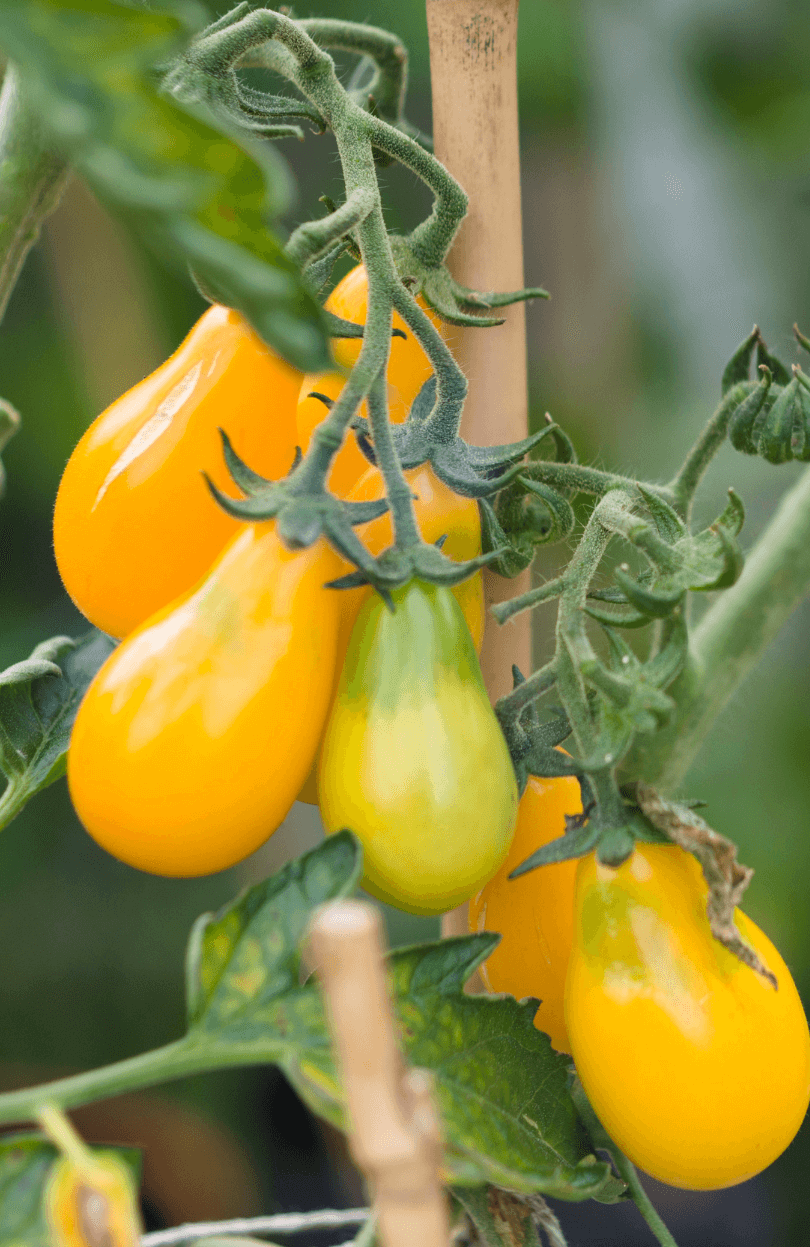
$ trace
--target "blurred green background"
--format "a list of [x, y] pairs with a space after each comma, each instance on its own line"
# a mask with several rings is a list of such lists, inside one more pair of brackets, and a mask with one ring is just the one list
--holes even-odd
[[[804, 0], [771, 0], [767, 6], [735, 0], [522, 0], [520, 44], [526, 274], [552, 291], [553, 301], [529, 308], [530, 384], [534, 422], [548, 409], [573, 434], [584, 458], [650, 479], [670, 474], [717, 400], [724, 361], [756, 320], [772, 348], [793, 361], [792, 323], [810, 326], [810, 90], [806, 66], [810, 10]], [[173, 1038], [182, 1027], [182, 954], [192, 920], [318, 837], [311, 811], [296, 806], [285, 828], [247, 864], [207, 880], [178, 882], [144, 876], [106, 857], [76, 824], [62, 782], [36, 800], [0, 839], [3, 904], [0, 913], [0, 1076], [7, 1086], [124, 1057]], [[7, 450], [8, 490], [0, 508], [0, 665], [18, 661], [42, 638], [84, 627], [60, 586], [52, 555], [49, 520], [60, 473], [75, 442], [96, 414], [171, 352], [204, 307], [196, 292], [150, 257], [74, 182], [27, 264], [0, 333], [0, 392], [21, 410], [24, 426]], [[150, 1224], [287, 1207], [315, 1207], [360, 1196], [338, 1139], [313, 1127], [278, 1074], [242, 1071], [193, 1080], [85, 1120], [100, 1138], [128, 1132], [153, 1143], [147, 1193]], [[757, 870], [745, 907], [778, 944], [810, 1003], [810, 817], [810, 610], [804, 605], [724, 715], [689, 779], [689, 792], [709, 801], [709, 822], [740, 844], [742, 859]], [[810, 1162], [809, 1128], [763, 1178], [717, 1196], [686, 1195], [657, 1187], [654, 1195], [682, 1245], [800, 1244], [806, 1241], [801, 1180]], [[324, 0], [296, 11], [372, 21], [395, 29], [412, 51], [410, 118], [431, 127], [424, 1]], [[748, 508], [748, 545], [798, 470], [744, 460], [728, 449], [711, 473], [704, 491], [706, 514], [717, 512], [728, 484], [740, 490]], [[317, 197], [340, 189], [334, 146], [327, 137], [282, 145], [300, 183], [291, 225], [319, 212]], [[653, 1241], [630, 1209], [561, 1208], [571, 1243], [640, 1244]], [[390, 227], [408, 227], [430, 202], [408, 174], [393, 168], [382, 173]], [[431, 936], [437, 925], [389, 914], [392, 942]], [[184, 1140], [181, 1166], [171, 1150], [166, 1142]]]

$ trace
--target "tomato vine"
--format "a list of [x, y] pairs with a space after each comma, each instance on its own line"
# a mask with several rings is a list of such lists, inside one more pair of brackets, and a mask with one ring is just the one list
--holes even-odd
[[[192, 598], [156, 602], [113, 632], [129, 633], [118, 651], [98, 632], [76, 643], [56, 637], [0, 676], [0, 823], [63, 773], [71, 728], [71, 795], [86, 826], [127, 861], [170, 874], [217, 870], [251, 851], [284, 819], [323, 743], [318, 780], [329, 840], [193, 928], [187, 953], [188, 1033], [165, 1048], [33, 1089], [0, 1094], [0, 1123], [11, 1123], [205, 1069], [270, 1061], [280, 1064], [308, 1104], [333, 1124], [345, 1126], [343, 1101], [317, 987], [301, 978], [300, 945], [316, 903], [351, 893], [364, 874], [373, 892], [418, 912], [444, 909], [484, 886], [475, 903], [482, 929], [462, 939], [395, 952], [390, 968], [407, 1055], [435, 1072], [445, 1131], [445, 1172], [478, 1242], [493, 1244], [492, 1198], [517, 1201], [523, 1244], [532, 1242], [540, 1194], [613, 1203], [630, 1193], [661, 1243], [673, 1242], [604, 1123], [639, 1161], [650, 1162], [642, 1125], [614, 1093], [629, 1055], [610, 1040], [611, 1009], [624, 1009], [641, 979], [654, 997], [676, 940], [691, 931], [712, 983], [744, 982], [757, 1060], [769, 1018], [780, 1016], [792, 1074], [777, 1149], [787, 1145], [807, 1105], [808, 1029], [786, 965], [736, 907], [749, 877], [731, 845], [672, 797], [712, 722], [810, 584], [810, 476], [801, 477], [745, 562], [738, 540], [745, 509], [733, 489], [715, 522], [695, 533], [692, 504], [711, 460], [726, 444], [772, 463], [810, 460], [810, 377], [771, 354], [756, 326], [724, 370], [721, 402], [675, 476], [662, 486], [578, 463], [571, 439], [552, 421], [510, 446], [470, 446], [459, 435], [467, 382], [436, 321], [486, 330], [508, 304], [546, 296], [540, 287], [497, 294], [466, 289], [451, 277], [445, 260], [467, 210], [467, 197], [404, 115], [408, 56], [394, 35], [350, 22], [294, 17], [243, 3], [206, 28], [190, 5], [166, 4], [152, 14], [109, 0], [30, 0], [0, 9], [0, 41], [10, 57], [0, 108], [0, 311], [39, 228], [73, 166], [160, 251], [184, 262], [208, 299], [231, 309], [295, 369], [332, 369], [328, 338], [363, 341], [335, 396], [318, 394], [325, 413], [285, 476], [263, 477], [250, 453], [223, 434], [223, 458], [239, 497], [209, 478], [210, 500], [241, 525]], [[571, 1076], [570, 1062], [534, 1024], [537, 1002], [463, 994], [464, 983], [479, 964], [518, 998], [534, 988], [499, 968], [485, 910], [515, 877], [580, 857], [577, 918], [556, 976], [554, 1045], [571, 1050], [602, 1125]], [[487, 566], [508, 579], [532, 564], [537, 547], [566, 539], [575, 547], [561, 574], [493, 608], [498, 623], [556, 600], [555, 654], [489, 710], [463, 613], [448, 592]], [[282, 563], [310, 585], [294, 642], [266, 633], [244, 695], [256, 722], [241, 740], [190, 743], [197, 710], [190, 686], [225, 705], [237, 684], [226, 648], [270, 620]], [[267, 226], [285, 203], [286, 167], [255, 135], [276, 139], [301, 134], [301, 124], [335, 135], [346, 199], [280, 242]], [[432, 738], [418, 697], [457, 732], [443, 758], [470, 799], [445, 813], [422, 794], [430, 853], [391, 863], [401, 829], [386, 803], [385, 777], [365, 763], [374, 729], [384, 738], [374, 760], [401, 762], [393, 794], [427, 792]], [[159, 723], [139, 772], [126, 748], [103, 754], [143, 687], [173, 683], [188, 697], [189, 717]], [[483, 551], [467, 531], [459, 560], [423, 529], [415, 475], [478, 508]], [[432, 213], [405, 237], [388, 233], [377, 173], [390, 160], [409, 168], [434, 194]], [[391, 422], [386, 381], [393, 333], [416, 341], [432, 370], [401, 423]], [[690, 927], [673, 906], [652, 957], [631, 941], [634, 915], [651, 929], [661, 917], [643, 871], [681, 872]], [[336, 262], [346, 252], [362, 263], [368, 290], [362, 325], [321, 306]], [[749, 1158], [707, 1156], [704, 1163], [648, 1163], [663, 1178], [700, 1188], [750, 1176]], [[555, 796], [541, 835], [504, 869], [517, 798], [538, 800], [538, 780]], [[337, 454], [351, 438], [376, 472], [377, 497], [364, 480], [341, 498], [327, 484]], [[311, 713], [304, 733], [287, 732], [269, 769], [260, 730], [271, 718], [281, 734], [296, 695]], [[182, 757], [200, 808], [167, 799], [167, 775]], [[269, 94], [244, 84], [241, 69], [272, 70], [298, 95]], [[330, 50], [363, 56], [371, 76], [341, 84]], [[186, 604], [210, 600], [212, 617], [187, 624], [188, 646], [171, 651]], [[666, 1047], [667, 1000], [634, 1054]], [[719, 1126], [709, 1142], [728, 1154], [749, 1136], [750, 1114], [727, 1141]], [[720, 591], [696, 628], [691, 627], [690, 594]], [[722, 1060], [709, 1073], [726, 1094], [734, 1061]], [[16, 413], [1, 405], [0, 439], [16, 429]], [[382, 521], [390, 525], [390, 545], [365, 536]], [[407, 694], [408, 732], [390, 728]], [[266, 572], [245, 589], [241, 561]], [[231, 782], [250, 792], [237, 819]], [[477, 830], [493, 839], [470, 866]], [[388, 671], [376, 643], [395, 657], [410, 656]], [[305, 631], [328, 599], [318, 619], [319, 650]], [[630, 966], [618, 1001], [616, 965]], [[634, 870], [631, 901], [616, 897]], [[694, 1159], [694, 1122], [682, 1145]], [[602, 1026], [604, 1051], [587, 1047]], [[643, 1117], [643, 1087], [630, 1107]], [[229, 821], [236, 848], [219, 838]], [[211, 632], [222, 642], [212, 663]], [[435, 1034], [440, 1007], [447, 1034]]]

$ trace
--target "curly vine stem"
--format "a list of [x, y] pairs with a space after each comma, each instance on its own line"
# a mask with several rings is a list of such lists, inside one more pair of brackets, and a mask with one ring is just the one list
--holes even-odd
[[640, 748], [636, 747], [626, 760], [627, 771], [666, 792], [676, 792], [707, 737], [714, 722], [807, 593], [810, 582], [810, 472], [808, 468], [783, 499], [777, 511], [748, 556], [744, 570], [736, 584], [724, 592], [701, 619], [690, 640], [690, 659], [684, 672], [669, 690], [677, 706], [674, 718]]
[[688, 454], [682, 466], [669, 485], [678, 510], [688, 517], [695, 494], [712, 460], [724, 443], [732, 416], [743, 399], [757, 387], [753, 382], [740, 382], [728, 389], [717, 408]]
[[586, 760], [590, 790], [601, 827], [621, 826], [624, 820], [624, 805], [613, 775], [618, 758], [609, 753], [600, 755], [600, 741], [589, 698], [584, 672], [597, 668], [597, 659], [586, 630], [586, 608], [588, 592], [610, 541], [631, 514], [636, 501], [630, 490], [613, 488], [606, 493], [593, 509], [576, 550], [564, 574], [555, 585], [559, 598], [554, 659], [498, 701], [498, 713], [502, 719], [518, 715], [554, 684], [558, 690], [565, 709], [580, 758]]
[[436, 160], [408, 134], [369, 112], [339, 84], [332, 58], [318, 43], [361, 52], [374, 58], [385, 90], [377, 99], [378, 111], [400, 116], [405, 77], [403, 48], [390, 35], [349, 23], [322, 21], [298, 22], [271, 10], [257, 10], [202, 40], [194, 52], [197, 63], [263, 64], [285, 76], [313, 106], [335, 135], [345, 183], [346, 203], [325, 221], [301, 227], [293, 234], [287, 249], [305, 263], [324, 253], [343, 229], [352, 228], [369, 278], [368, 310], [360, 354], [327, 418], [317, 427], [306, 455], [294, 474], [296, 493], [323, 491], [331, 464], [364, 400], [369, 402], [375, 448], [380, 460], [398, 545], [421, 541], [413, 514], [413, 501], [391, 439], [383, 380], [389, 354], [392, 307], [396, 307], [427, 351], [437, 374], [437, 410], [450, 409], [456, 431], [467, 384], [441, 337], [401, 281], [383, 218], [373, 152], [376, 148], [407, 164], [432, 188], [437, 199], [432, 214], [410, 237], [407, 244], [430, 264], [441, 263], [466, 212], [467, 196]]

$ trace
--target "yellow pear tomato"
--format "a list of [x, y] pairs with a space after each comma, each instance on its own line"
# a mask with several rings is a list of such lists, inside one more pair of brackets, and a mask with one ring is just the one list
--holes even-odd
[[739, 1183], [761, 1172], [788, 1146], [803, 1120], [810, 1097], [810, 1036], [803, 1008], [788, 968], [769, 938], [738, 909], [735, 918], [740, 932], [778, 981], [778, 991], [764, 977], [742, 963], [712, 936], [706, 912], [707, 889], [697, 860], [674, 845], [637, 845], [631, 857], [617, 870], [600, 864], [593, 853], [582, 859], [577, 871], [574, 945], [566, 984], [565, 1017], [577, 1071], [593, 1108], [610, 1136], [635, 1164], [663, 1182], [689, 1189], [716, 1189]]
[[416, 580], [395, 591], [392, 612], [377, 594], [362, 606], [353, 630], [320, 754], [318, 784], [321, 812], [327, 832], [348, 828], [360, 838], [364, 852], [364, 885], [372, 894], [412, 913], [442, 913], [470, 897], [499, 868], [509, 849], [517, 811], [517, 786], [507, 747], [484, 688], [474, 645], [459, 605], [450, 590]]
[[205, 312], [176, 352], [161, 367], [114, 402], [87, 430], [72, 454], [61, 480], [54, 515], [54, 544], [58, 567], [68, 593], [93, 624], [114, 637], [123, 637], [198, 581], [241, 525], [212, 499], [202, 475], [204, 470], [225, 493], [238, 494], [225, 467], [218, 428], [223, 427], [239, 455], [256, 471], [272, 479], [285, 475], [292, 465], [297, 436], [295, 413], [302, 375], [266, 346], [237, 312], [215, 304]]
[[496, 874], [469, 903], [470, 930], [500, 932], [501, 942], [479, 970], [488, 991], [509, 993], [519, 999], [532, 996], [541, 1002], [534, 1020], [536, 1027], [549, 1035], [557, 1051], [571, 1052], [564, 1017], [565, 980], [574, 936], [574, 889], [577, 867], [575, 860], [540, 867], [510, 881], [509, 874], [540, 847], [565, 834], [565, 816], [578, 814], [582, 810], [580, 785], [574, 777], [544, 778], [530, 776], [520, 802], [514, 838], [507, 858]]
[[[417, 394], [433, 372], [431, 363], [411, 330], [395, 311], [392, 326], [403, 331], [407, 337], [392, 337], [387, 374], [389, 413], [391, 421], [398, 423], [404, 421]], [[341, 372], [305, 375], [300, 387], [297, 415], [298, 438], [302, 451], [306, 451], [316, 426], [324, 420], [327, 410], [321, 400], [309, 397], [314, 391], [336, 400], [345, 384], [345, 377]], [[325, 303], [326, 309], [355, 324], [365, 324], [368, 289], [365, 266], [360, 265], [350, 271], [334, 289]], [[358, 447], [354, 436], [349, 435], [335, 458], [328, 481], [329, 488], [340, 497], [345, 496], [366, 470], [368, 462]], [[352, 367], [361, 349], [362, 339], [335, 339], [333, 343], [333, 352], [338, 363], [348, 370]], [[420, 304], [443, 335], [447, 337], [447, 326], [438, 320], [420, 299]], [[368, 416], [364, 403], [360, 414]]]
[[243, 859], [267, 839], [284, 819], [312, 766], [330, 705], [340, 620], [338, 593], [323, 586], [342, 571], [342, 562], [323, 538], [303, 552], [286, 549], [272, 521], [243, 527], [199, 586], [132, 633], [100, 669], [78, 710], [68, 756], [68, 782], [75, 809], [90, 834], [113, 855], [142, 870], [161, 875], [192, 876], [219, 871]]

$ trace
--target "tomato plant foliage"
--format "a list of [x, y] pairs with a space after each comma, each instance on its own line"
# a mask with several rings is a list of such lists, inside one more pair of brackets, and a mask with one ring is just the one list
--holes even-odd
[[[309, 1107], [340, 1129], [347, 1126], [345, 1099], [320, 990], [305, 961], [307, 931], [320, 905], [351, 895], [360, 883], [413, 912], [443, 910], [484, 887], [478, 900], [510, 938], [509, 917], [526, 927], [541, 902], [527, 881], [521, 918], [514, 877], [580, 856], [611, 881], [652, 844], [695, 854], [710, 889], [693, 890], [705, 945], [755, 992], [773, 991], [733, 918], [749, 875], [728, 841], [656, 790], [677, 788], [709, 725], [810, 584], [810, 476], [798, 482], [743, 575], [742, 505], [735, 495], [708, 529], [692, 532], [693, 498], [712, 458], [725, 443], [773, 463], [810, 459], [810, 377], [772, 357], [755, 327], [723, 374], [722, 401], [672, 481], [655, 485], [578, 463], [572, 441], [554, 422], [513, 445], [468, 446], [460, 433], [467, 382], [436, 319], [479, 328], [498, 323], [491, 311], [545, 293], [538, 288], [493, 294], [460, 287], [445, 262], [467, 209], [466, 195], [403, 115], [407, 58], [396, 37], [374, 28], [241, 5], [206, 29], [203, 8], [184, 0], [148, 7], [123, 0], [0, 0], [0, 46], [9, 59], [0, 141], [0, 307], [69, 166], [155, 250], [194, 273], [201, 291], [244, 317], [304, 378], [295, 424], [303, 455], [285, 444], [282, 477], [224, 436], [224, 463], [241, 497], [199, 484], [198, 501], [245, 523], [204, 581], [200, 625], [168, 590], [105, 664], [114, 644], [102, 633], [50, 640], [0, 676], [0, 827], [61, 773], [75, 718], [68, 773], [75, 807], [90, 832], [130, 864], [167, 874], [210, 873], [240, 860], [275, 830], [314, 770], [328, 840], [194, 925], [187, 953], [188, 1030], [165, 1048], [41, 1087], [0, 1094], [0, 1123], [16, 1123], [99, 1099], [205, 1070], [270, 1062], [279, 1065]], [[484, 931], [395, 951], [387, 964], [404, 1055], [432, 1073], [443, 1130], [443, 1172], [480, 1243], [537, 1247], [537, 1224], [558, 1235], [538, 1197], [615, 1202], [629, 1192], [662, 1244], [671, 1244], [626, 1157], [611, 1143], [583, 1097], [608, 1069], [618, 1104], [609, 1128], [624, 1139], [630, 1097], [643, 1108], [656, 1045], [622, 1043], [628, 1000], [602, 1049], [584, 1023], [571, 1044], [582, 1081], [535, 1023], [537, 1000], [464, 994], [465, 982], [498, 948], [499, 934]], [[494, 607], [497, 622], [559, 598], [554, 655], [490, 709], [465, 619], [450, 593], [488, 563], [508, 577], [529, 566], [538, 545], [571, 537], [584, 496], [590, 513], [564, 573]], [[281, 242], [274, 232], [290, 200], [286, 164], [256, 133], [277, 138], [298, 132], [282, 119], [304, 120], [335, 135], [347, 198]], [[42, 1240], [41, 1194], [52, 1151], [32, 1135], [0, 1147], [0, 1224], [20, 1247], [38, 1247]], [[485, 876], [507, 857], [518, 797], [534, 779], [577, 786], [583, 801], [554, 805], [556, 838], [536, 834], [503, 866], [501, 918]], [[388, 236], [376, 168], [395, 159], [430, 187], [434, 210], [405, 237]], [[154, 445], [195, 387], [202, 360], [136, 432], [127, 429], [117, 462], [140, 464], [128, 528], [140, 535], [144, 444]], [[385, 789], [346, 745], [371, 723], [372, 680], [396, 649], [423, 669], [401, 663], [379, 701]], [[474, 817], [489, 835], [497, 820], [488, 809], [497, 754], [506, 796], [497, 852], [465, 880]], [[345, 250], [361, 261], [351, 323], [321, 307], [335, 261]], [[428, 535], [417, 522], [435, 481], [466, 512], [457, 547], [449, 518]], [[809, 1036], [796, 996], [799, 1041], [785, 1146], [806, 1109]], [[325, 551], [297, 620], [284, 615], [284, 564], [301, 568]], [[440, 594], [454, 625], [433, 655], [401, 603], [424, 598], [435, 635]], [[418, 359], [411, 402], [391, 403], [393, 314], [401, 319], [393, 359]], [[570, 989], [577, 963], [568, 938], [556, 956], [557, 1022], [566, 981], [566, 1024], [577, 1022]], [[302, 97], [267, 95], [239, 81], [244, 66], [274, 70]], [[398, 873], [396, 889], [375, 877], [370, 830], [379, 829]], [[688, 593], [728, 590], [690, 633]], [[149, 519], [193, 523], [172, 485]], [[417, 838], [452, 876], [432, 898]], [[250, 557], [245, 577], [221, 575], [265, 536], [279, 558]], [[362, 71], [343, 86], [328, 49], [360, 55]], [[329, 651], [306, 682], [303, 656], [324, 640], [326, 610], [332, 615]], [[334, 462], [351, 449], [354, 487], [328, 489]], [[721, 1059], [717, 1075], [751, 1127], [750, 1109]], [[246, 404], [262, 429], [273, 402], [263, 386]], [[328, 334], [361, 339], [334, 356], [352, 370], [335, 375]], [[410, 728], [424, 786], [408, 771], [402, 726]], [[249, 712], [239, 727], [216, 716], [242, 695]], [[668, 1139], [692, 1076], [656, 1128]], [[334, 806], [348, 776], [368, 802]], [[685, 924], [677, 905], [662, 927], [664, 944]], [[154, 719], [134, 721], [146, 693], [160, 703]], [[730, 1042], [742, 1070], [753, 1067], [735, 1028]], [[0, 443], [17, 425], [0, 399]], [[464, 706], [473, 685], [490, 728]], [[450, 797], [446, 817], [428, 800], [443, 784]], [[639, 923], [619, 922], [619, 941], [631, 947]], [[26, 142], [32, 168], [51, 164], [46, 183], [26, 174]], [[721, 977], [713, 963], [705, 998], [720, 998]], [[501, 985], [545, 993], [522, 973]], [[238, 626], [254, 596], [260, 628]], [[582, 911], [575, 922], [575, 943], [593, 937]], [[188, 439], [181, 449], [179, 482], [196, 451]], [[717, 1134], [715, 1102], [708, 1098], [706, 1134]], [[420, 688], [419, 716], [400, 696]], [[80, 538], [78, 568], [96, 570]], [[731, 1180], [759, 1171], [748, 1156]], [[385, 640], [372, 652], [369, 615]], [[628, 1063], [642, 1085], [628, 1098]], [[195, 646], [171, 649], [184, 628]], [[382, 827], [389, 793], [396, 825]], [[127, 853], [118, 841], [134, 811]], [[378, 478], [367, 498], [366, 459]], [[268, 803], [247, 808], [264, 784]], [[618, 1178], [596, 1149], [611, 1151]], [[571, 887], [560, 907], [572, 918]]]
[[65, 771], [67, 750], [77, 709], [91, 680], [114, 647], [114, 642], [96, 630], [77, 640], [55, 637], [38, 645], [29, 658], [15, 664], [0, 673], [0, 769], [9, 783], [0, 798], [0, 828], [13, 818], [32, 796], [62, 776]]
[[160, 90], [161, 73], [206, 21], [204, 9], [189, 0], [176, 0], [154, 9], [107, 0], [2, 0], [0, 7], [0, 46], [26, 73], [26, 87], [53, 140], [98, 195], [118, 211], [169, 261], [190, 264], [204, 286], [221, 301], [240, 309], [269, 343], [302, 369], [323, 368], [329, 361], [325, 328], [319, 306], [269, 226], [288, 204], [291, 185], [285, 162], [271, 146], [216, 120], [201, 101], [186, 106]]
[[[391, 978], [406, 1056], [415, 1064], [433, 1070], [446, 1133], [446, 1166], [455, 1181], [474, 1184], [485, 1182], [577, 1200], [615, 1189], [606, 1167], [597, 1161], [568, 1094], [568, 1063], [532, 1025], [536, 1002], [517, 1003], [510, 998], [467, 997], [462, 986], [498, 940], [496, 936], [471, 936], [394, 951], [389, 959]], [[361, 856], [355, 839], [344, 831], [251, 889], [215, 916], [203, 916], [192, 931], [187, 962], [190, 1039], [198, 1052], [207, 1047], [210, 1064], [276, 1062], [314, 1110], [338, 1126], [345, 1125], [341, 1093], [319, 990], [313, 979], [300, 983], [301, 943], [316, 905], [353, 892], [361, 873]]]
[[[598, 1157], [569, 1095], [569, 1063], [532, 1024], [537, 1002], [464, 995], [464, 983], [497, 942], [497, 935], [474, 935], [394, 951], [388, 964], [405, 1053], [411, 1061], [433, 1072], [445, 1130], [445, 1170], [450, 1183], [467, 1188], [503, 1187], [526, 1193], [540, 1192], [569, 1200], [598, 1199], [609, 1203], [621, 1197], [624, 1187]], [[271, 1062], [280, 1067], [312, 1109], [338, 1127], [345, 1127], [343, 1097], [320, 992], [312, 976], [302, 981], [302, 942], [317, 906], [353, 892], [362, 872], [360, 846], [350, 833], [344, 831], [245, 892], [215, 914], [202, 915], [191, 931], [186, 966], [189, 1029], [182, 1041], [141, 1057], [134, 1083], [128, 1083], [130, 1063], [107, 1067], [95, 1088], [82, 1075], [42, 1089], [69, 1106], [132, 1086], [178, 1076], [176, 1072]], [[25, 1145], [32, 1157], [25, 1167], [12, 1145], [0, 1151], [0, 1226], [23, 1206], [25, 1192], [46, 1179], [48, 1147], [31, 1140]], [[22, 1247], [39, 1247], [34, 1231], [25, 1229], [16, 1241]], [[11, 1093], [0, 1098], [0, 1121], [10, 1106]]]

